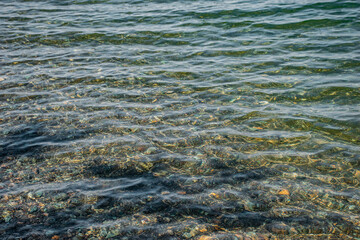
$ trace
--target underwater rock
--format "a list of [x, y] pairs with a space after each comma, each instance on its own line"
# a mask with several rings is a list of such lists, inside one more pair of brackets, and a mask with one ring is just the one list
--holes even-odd
[[269, 231], [273, 233], [282, 235], [289, 234], [290, 228], [290, 227], [283, 223], [273, 223], [266, 226], [266, 227]]

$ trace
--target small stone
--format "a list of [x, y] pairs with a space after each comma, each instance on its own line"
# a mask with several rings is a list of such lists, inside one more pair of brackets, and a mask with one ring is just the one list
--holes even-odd
[[174, 232], [172, 230], [168, 230], [167, 229], [166, 234], [170, 235], [174, 235]]
[[64, 204], [60, 203], [54, 203], [53, 206], [55, 209], [60, 209], [64, 208]]
[[267, 101], [259, 101], [259, 105], [266, 105], [270, 103]]
[[207, 229], [204, 227], [199, 230], [201, 233], [207, 232]]
[[152, 154], [156, 152], [158, 150], [154, 147], [149, 147], [145, 152], [145, 154]]
[[282, 223], [274, 223], [276, 224], [271, 224], [269, 228], [268, 229], [272, 232], [276, 234], [288, 234], [289, 232], [289, 228], [286, 224]]
[[253, 211], [255, 208], [255, 204], [252, 202], [249, 201], [245, 203], [245, 208], [250, 211]]
[[210, 193], [209, 196], [215, 198], [219, 199], [220, 197], [220, 195], [216, 193], [212, 192], [214, 193]]
[[34, 194], [33, 192], [29, 192], [27, 195], [28, 198], [31, 199], [35, 199]]
[[10, 215], [6, 215], [5, 217], [4, 215], [4, 219], [6, 223], [10, 222], [12, 218], [11, 217]]
[[38, 207], [36, 206], [32, 206], [29, 210], [30, 213], [34, 213], [34, 212], [38, 211]]
[[293, 234], [298, 234], [298, 231], [293, 227], [290, 228], [290, 233]]
[[105, 237], [106, 237], [108, 233], [107, 233], [106, 229], [101, 229], [100, 232], [100, 236]]
[[191, 237], [193, 237], [197, 234], [197, 230], [196, 229], [192, 229], [190, 232]]
[[197, 240], [212, 240], [213, 238], [209, 236], [202, 236]]
[[278, 192], [280, 193], [277, 194], [282, 195], [290, 195], [290, 192], [286, 189], [284, 189]]
[[43, 194], [43, 191], [39, 190], [35, 192], [35, 196], [36, 198], [40, 198]]
[[45, 235], [48, 237], [52, 236], [56, 233], [52, 230], [47, 230], [46, 232], [45, 230]]
[[192, 237], [192, 234], [190, 233], [184, 233], [183, 236], [188, 239]]
[[297, 169], [295, 167], [291, 166], [289, 166], [288, 170], [291, 172], [295, 172]]
[[120, 233], [121, 232], [117, 229], [115, 229], [109, 232], [108, 233], [106, 237], [107, 238], [112, 238], [119, 235]]
[[59, 193], [61, 194], [57, 194], [54, 198], [54, 200], [58, 201], [65, 200], [67, 198], [67, 194], [65, 193]]
[[79, 198], [72, 198], [70, 201], [71, 204], [76, 205], [77, 205], [81, 204], [81, 202]]
[[351, 205], [347, 208], [350, 210], [353, 210], [357, 207], [355, 205]]

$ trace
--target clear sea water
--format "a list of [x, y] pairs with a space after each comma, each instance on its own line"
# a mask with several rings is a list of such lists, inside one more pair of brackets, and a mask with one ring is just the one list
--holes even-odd
[[229, 0], [0, 0], [0, 234], [2, 239], [324, 239], [360, 239], [360, 2], [356, 0], [257, 0], [251, 1]]

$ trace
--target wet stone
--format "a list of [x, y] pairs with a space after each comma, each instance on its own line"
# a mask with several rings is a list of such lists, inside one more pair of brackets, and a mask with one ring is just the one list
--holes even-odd
[[153, 154], [157, 152], [157, 149], [154, 147], [149, 147], [145, 152], [145, 154]]
[[34, 206], [30, 208], [29, 211], [31, 213], [37, 212], [38, 211], [38, 207], [36, 206]]
[[283, 223], [272, 223], [274, 224], [267, 225], [267, 229], [271, 232], [273, 233], [282, 235], [289, 234], [290, 228], [290, 227]]
[[189, 239], [193, 237], [194, 236], [191, 232], [187, 232], [183, 234], [183, 238], [184, 237], [187, 239]]
[[29, 192], [27, 195], [28, 198], [31, 199], [35, 199], [34, 194], [33, 192]]
[[65, 193], [61, 193], [54, 196], [54, 198], [55, 201], [62, 201], [66, 199], [67, 198], [67, 194]]
[[56, 232], [53, 230], [49, 230], [45, 231], [45, 236], [49, 238], [50, 239], [52, 239], [52, 236], [54, 236]]
[[100, 236], [105, 237], [106, 237], [108, 233], [106, 229], [101, 229], [100, 232]]
[[44, 193], [42, 192], [44, 191], [39, 190], [37, 191], [36, 191], [34, 195], [35, 195], [36, 198], [38, 198], [42, 197]]
[[356, 206], [355, 205], [351, 205], [349, 206], [348, 207], [348, 208], [350, 211], [356, 209]]
[[6, 212], [4, 213], [2, 214], [4, 215], [2, 215], [5, 222], [8, 223], [12, 220], [12, 215], [11, 217], [10, 213]]
[[113, 229], [115, 230], [111, 230], [107, 233], [106, 238], [109, 239], [107, 238], [112, 238], [116, 236], [120, 235], [121, 231], [118, 229]]

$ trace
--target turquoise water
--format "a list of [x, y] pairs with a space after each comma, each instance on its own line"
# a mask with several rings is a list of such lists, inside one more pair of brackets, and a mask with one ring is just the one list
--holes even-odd
[[323, 1], [261, 0], [257, 1], [225, 0], [189, 0], [179, 1], [157, 0], [41, 0], [0, 0], [0, 235], [5, 239], [303, 239], [360, 239], [360, 233], [360, 2], [356, 0]]

